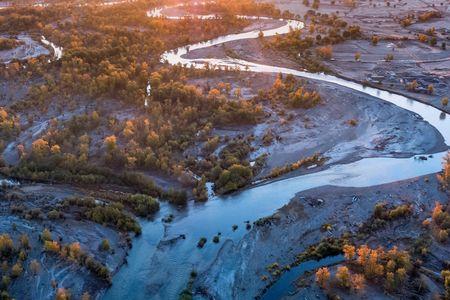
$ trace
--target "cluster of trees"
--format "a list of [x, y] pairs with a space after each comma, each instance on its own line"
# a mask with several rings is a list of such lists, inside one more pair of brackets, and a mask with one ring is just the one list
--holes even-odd
[[[22, 159], [18, 167], [11, 169], [9, 174], [16, 177], [37, 180], [70, 182], [96, 184], [107, 183], [130, 184], [139, 192], [160, 197], [163, 193], [148, 178], [124, 170], [159, 170], [170, 175], [187, 176], [184, 170], [189, 164], [180, 154], [195, 142], [204, 139], [214, 126], [236, 124], [256, 124], [263, 116], [262, 106], [255, 100], [245, 101], [228, 99], [229, 91], [224, 83], [222, 88], [203, 92], [192, 86], [186, 85], [179, 81], [173, 81], [173, 75], [169, 69], [163, 69], [159, 72], [155, 72], [151, 74], [152, 93], [145, 116], [130, 120], [120, 120], [96, 111], [75, 116], [67, 121], [52, 120], [46, 132], [41, 138], [34, 141], [28, 154], [22, 145], [17, 148]], [[185, 195], [169, 190], [165, 195], [177, 202], [184, 199]], [[92, 138], [98, 143], [98, 138], [104, 135], [103, 142], [104, 147], [100, 149], [93, 146]], [[98, 160], [99, 154], [103, 161]]]
[[372, 249], [365, 244], [357, 248], [352, 245], [344, 245], [343, 250], [346, 261], [346, 265], [342, 265], [337, 268], [334, 280], [330, 280], [330, 271], [325, 267], [319, 269], [316, 273], [316, 282], [323, 288], [327, 288], [331, 285], [335, 285], [347, 289], [352, 289], [357, 291], [363, 288], [366, 280], [383, 284], [384, 288], [388, 291], [395, 291], [406, 283], [408, 275], [412, 268], [410, 256], [407, 251], [402, 251], [395, 247], [387, 251], [382, 248]]
[[251, 150], [250, 142], [250, 138], [239, 138], [239, 137], [229, 142], [221, 151], [217, 159], [211, 157], [211, 162], [212, 168], [206, 172], [209, 179], [214, 182], [214, 188], [217, 193], [228, 193], [243, 187], [251, 182], [253, 175], [253, 170], [249, 165], [248, 160], [248, 156]]
[[11, 299], [8, 292], [8, 289], [13, 280], [16, 279], [22, 275], [25, 269], [34, 276], [40, 272], [40, 264], [37, 260], [28, 258], [28, 253], [31, 248], [29, 238], [26, 234], [22, 234], [16, 244], [15, 243], [8, 233], [0, 234], [0, 257], [2, 260], [0, 271], [1, 278], [0, 285], [0, 297], [3, 299]]
[[101, 191], [96, 192], [91, 192], [92, 197], [95, 197], [99, 198], [114, 202], [118, 202], [122, 204], [126, 207], [130, 209], [137, 215], [143, 217], [147, 217], [152, 215], [158, 211], [160, 207], [158, 201], [154, 198], [148, 195], [140, 194], [134, 194], [119, 192]]
[[348, 39], [357, 39], [363, 36], [358, 25], [350, 25], [334, 14], [322, 14], [309, 11], [304, 18], [310, 20], [309, 30], [293, 30], [287, 34], [282, 36], [276, 36], [267, 46], [275, 48], [287, 52], [292, 56], [300, 60], [314, 71], [321, 66], [307, 61], [311, 59], [312, 54], [311, 50], [314, 46], [318, 46], [316, 52], [319, 57], [326, 58], [331, 58], [332, 54], [332, 45], [336, 44]]
[[[149, 7], [160, 5], [159, 1], [140, 1], [116, 6], [79, 6], [74, 3], [63, 5], [52, 5], [44, 9], [38, 8], [17, 7], [0, 15], [0, 31], [18, 30], [44, 36], [64, 48], [64, 54], [61, 60], [54, 64], [48, 64], [46, 57], [32, 58], [25, 62], [13, 62], [7, 69], [4, 65], [0, 69], [0, 74], [8, 78], [19, 76], [26, 78], [45, 78], [44, 82], [32, 87], [27, 98], [20, 104], [40, 107], [49, 105], [48, 99], [55, 97], [65, 98], [71, 95], [86, 95], [94, 98], [105, 97], [117, 99], [130, 103], [142, 104], [145, 97], [145, 88], [150, 71], [155, 69], [163, 51], [181, 46], [193, 42], [207, 39], [243, 28], [249, 21], [230, 16], [222, 20], [203, 20], [191, 19], [176, 21], [147, 17], [145, 13]], [[25, 71], [21, 70], [22, 65], [27, 67]]]
[[444, 282], [445, 294], [445, 299], [449, 299], [450, 297], [450, 270], [444, 270], [441, 272], [441, 276]]
[[[78, 208], [82, 216], [89, 220], [103, 225], [104, 224], [112, 226], [120, 230], [127, 231], [132, 231], [139, 235], [142, 232], [139, 224], [137, 221], [124, 211], [124, 206], [120, 203], [102, 203], [96, 202], [95, 198], [89, 197], [79, 198], [73, 197], [65, 200], [64, 204], [67, 208], [74, 207]], [[148, 209], [147, 203], [143, 204], [145, 210]]]
[[271, 170], [270, 174], [265, 177], [269, 179], [271, 178], [275, 178], [287, 173], [294, 171], [303, 167], [306, 167], [314, 165], [320, 165], [324, 163], [326, 159], [318, 153], [314, 154], [314, 155], [307, 157], [301, 159], [296, 162], [286, 165], [282, 167], [276, 167], [272, 170]]
[[[443, 168], [442, 172], [438, 176], [438, 178], [442, 185], [444, 189], [449, 190], [450, 190], [450, 152], [448, 152], [444, 159]], [[447, 100], [446, 102], [448, 102], [448, 97]]]
[[441, 12], [437, 10], [431, 10], [433, 11], [428, 11], [420, 13], [417, 14], [417, 16], [413, 14], [409, 14], [406, 16], [399, 19], [399, 23], [404, 27], [407, 27], [413, 24], [414, 20], [416, 20], [420, 22], [426, 22], [431, 19], [434, 18], [441, 18], [442, 16]]
[[443, 243], [447, 242], [449, 236], [450, 228], [450, 214], [448, 206], [444, 207], [440, 202], [436, 202], [434, 209], [433, 209], [431, 221], [427, 219], [423, 222], [423, 226], [430, 227], [433, 233], [439, 241]]
[[410, 217], [412, 215], [413, 211], [412, 205], [408, 204], [399, 205], [395, 206], [391, 206], [384, 202], [382, 202], [375, 205], [374, 211], [368, 222], [365, 223], [363, 227], [360, 228], [360, 233], [369, 234], [373, 233], [375, 231], [385, 227], [388, 223], [398, 219]]
[[19, 40], [10, 38], [0, 38], [0, 51], [13, 49], [24, 43]]
[[[2, 143], [7, 140], [8, 140], [15, 135], [20, 132], [20, 126], [19, 119], [8, 112], [6, 108], [0, 107], [0, 135], [1, 141]], [[3, 148], [1, 147], [0, 147], [1, 150]]]
[[41, 235], [41, 239], [44, 244], [44, 249], [46, 252], [54, 254], [68, 261], [77, 263], [81, 266], [85, 267], [91, 272], [101, 279], [107, 281], [109, 284], [111, 281], [111, 276], [109, 271], [107, 267], [96, 260], [91, 256], [83, 250], [78, 242], [74, 242], [70, 244], [65, 245], [61, 245], [56, 241], [51, 239], [51, 233], [46, 229]]
[[282, 74], [279, 74], [277, 77], [270, 90], [265, 94], [260, 95], [260, 97], [264, 97], [269, 99], [275, 103], [283, 103], [289, 107], [294, 108], [301, 108], [306, 109], [311, 108], [317, 105], [321, 102], [320, 94], [316, 91], [308, 91], [304, 86], [302, 80], [298, 80], [293, 76], [289, 74], [284, 79]]
[[218, 178], [215, 182], [215, 190], [219, 193], [226, 193], [231, 192], [243, 187], [249, 183], [253, 177], [252, 168], [238, 164], [234, 164], [227, 169], [223, 170]]

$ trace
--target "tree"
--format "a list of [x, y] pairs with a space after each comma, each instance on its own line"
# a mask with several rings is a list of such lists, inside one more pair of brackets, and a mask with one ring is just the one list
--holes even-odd
[[73, 260], [77, 260], [79, 257], [81, 253], [81, 249], [80, 244], [79, 242], [74, 242], [69, 245], [69, 257]]
[[63, 288], [58, 288], [55, 299], [58, 300], [70, 300], [70, 292]]
[[363, 266], [367, 263], [366, 262], [371, 250], [370, 249], [367, 245], [363, 245], [358, 248], [357, 253], [358, 254], [357, 261], [361, 266]]
[[[446, 189], [450, 189], [450, 152], [448, 152], [444, 159], [443, 165], [443, 169], [441, 173], [441, 174], [438, 175], [438, 178], [445, 190]], [[442, 211], [442, 206], [440, 207], [441, 211]]]
[[229, 169], [223, 170], [218, 179], [215, 183], [215, 189], [223, 193], [234, 191], [244, 186], [249, 183], [253, 175], [251, 168], [238, 164], [233, 164]]
[[22, 234], [19, 239], [20, 242], [23, 249], [30, 249], [30, 245], [28, 235], [26, 234]]
[[444, 270], [441, 272], [441, 276], [444, 281], [444, 286], [446, 293], [446, 299], [449, 299], [450, 297], [450, 270]]
[[449, 102], [449, 101], [448, 97], [443, 97], [441, 100], [442, 107], [443, 106], [447, 106]]
[[356, 292], [361, 290], [364, 289], [365, 279], [363, 275], [361, 274], [354, 274], [352, 275], [351, 276], [351, 286], [354, 291], [356, 291]]
[[35, 259], [34, 259], [30, 262], [29, 267], [30, 271], [33, 275], [37, 275], [40, 271], [40, 269], [41, 267], [39, 262]]
[[341, 287], [348, 288], [351, 286], [350, 278], [350, 274], [349, 269], [345, 266], [339, 266], [336, 273], [336, 278], [338, 282], [338, 283]]
[[448, 231], [443, 229], [439, 229], [437, 236], [437, 237], [439, 241], [439, 242], [444, 243], [448, 240], [448, 235], [449, 237]]
[[53, 155], [57, 154], [60, 154], [61, 153], [61, 149], [59, 145], [53, 145], [50, 150], [50, 151]]
[[347, 260], [350, 260], [354, 258], [355, 254], [355, 246], [351, 245], [344, 245], [343, 248], [344, 255]]
[[394, 290], [396, 286], [395, 281], [395, 277], [393, 272], [388, 272], [386, 273], [385, 282], [385, 288], [390, 291], [392, 291]]
[[326, 45], [328, 46], [324, 46], [317, 48], [317, 54], [321, 57], [327, 59], [331, 59], [333, 54], [333, 47], [330, 45]]
[[116, 148], [116, 143], [117, 139], [115, 135], [110, 135], [112, 136], [109, 136], [104, 139], [104, 143], [108, 152], [111, 152], [115, 150]]
[[51, 241], [52, 239], [51, 233], [46, 227], [41, 234], [41, 240], [44, 241]]
[[376, 46], [377, 45], [379, 41], [379, 37], [375, 35], [373, 35], [371, 39], [372, 45]]
[[108, 240], [107, 239], [103, 239], [99, 247], [100, 250], [103, 251], [109, 251], [110, 249], [110, 244]]
[[322, 267], [324, 268], [319, 268], [316, 273], [316, 281], [321, 288], [325, 289], [330, 277], [330, 273], [327, 267]]
[[13, 278], [17, 278], [18, 277], [22, 274], [23, 270], [23, 269], [22, 265], [18, 262], [15, 264], [14, 264], [11, 270], [11, 275]]
[[43, 139], [36, 139], [32, 144], [32, 155], [36, 156], [37, 158], [41, 158], [47, 156], [50, 150], [48, 142]]
[[14, 249], [14, 247], [13, 242], [9, 235], [10, 234], [1, 234], [0, 237], [0, 253], [2, 257], [9, 258], [12, 253], [13, 253]]

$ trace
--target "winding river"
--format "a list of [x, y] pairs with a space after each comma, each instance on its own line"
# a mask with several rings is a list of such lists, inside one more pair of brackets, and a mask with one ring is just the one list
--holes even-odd
[[[160, 212], [151, 220], [141, 220], [142, 235], [134, 240], [133, 245], [128, 257], [128, 263], [114, 276], [112, 287], [103, 295], [103, 299], [177, 299], [180, 292], [185, 288], [191, 271], [195, 270], [201, 275], [213, 262], [222, 246], [226, 244], [239, 242], [246, 233], [245, 221], [251, 222], [271, 214], [284, 205], [298, 192], [309, 189], [326, 185], [353, 187], [364, 187], [394, 182], [441, 171], [443, 158], [446, 152], [435, 153], [426, 160], [420, 160], [415, 157], [407, 158], [367, 158], [348, 164], [334, 165], [323, 171], [291, 178], [253, 187], [232, 195], [211, 197], [207, 203], [201, 204], [191, 202], [186, 209], [179, 211], [163, 202]], [[267, 73], [282, 73], [326, 82], [367, 94], [412, 112], [412, 117], [422, 118], [436, 128], [443, 136], [448, 146], [450, 141], [450, 116], [433, 107], [402, 96], [325, 74], [315, 74], [297, 70], [253, 63], [235, 59], [189, 59], [184, 56], [190, 51], [209, 47], [231, 41], [258, 38], [259, 30], [223, 36], [216, 39], [179, 48], [163, 54], [162, 61], [173, 65], [178, 64], [196, 68], [204, 68], [206, 64], [222, 67], [238, 68], [244, 71]], [[303, 28], [303, 22], [287, 20], [278, 28], [263, 31], [265, 37], [288, 33], [292, 28]], [[148, 17], [162, 17], [164, 10], [160, 8], [148, 12]], [[197, 249], [196, 244], [200, 237], [205, 237], [209, 240], [203, 249]], [[165, 225], [161, 219], [168, 214], [175, 214], [173, 222]], [[215, 244], [210, 241], [219, 231], [221, 235], [220, 243]], [[200, 18], [216, 18], [216, 16], [208, 15]], [[239, 16], [243, 18], [257, 19], [257, 17]], [[233, 224], [239, 225], [237, 230], [232, 229]], [[169, 17], [177, 20], [183, 17]]]

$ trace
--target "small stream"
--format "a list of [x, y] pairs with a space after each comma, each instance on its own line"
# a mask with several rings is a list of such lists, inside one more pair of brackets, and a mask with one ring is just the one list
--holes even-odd
[[295, 281], [298, 277], [302, 275], [306, 272], [310, 272], [322, 267], [329, 266], [333, 264], [339, 263], [344, 261], [345, 259], [343, 255], [338, 255], [336, 256], [330, 256], [317, 261], [313, 260], [303, 262], [289, 271], [284, 273], [281, 276], [274, 285], [271, 286], [268, 292], [266, 292], [262, 298], [262, 300], [280, 299], [284, 296], [295, 293], [297, 289], [294, 285]]
[[[185, 287], [191, 271], [195, 270], [200, 274], [212, 264], [225, 240], [237, 244], [247, 232], [245, 228], [246, 221], [252, 222], [258, 219], [272, 214], [279, 208], [288, 203], [297, 192], [326, 185], [332, 185], [346, 187], [364, 187], [385, 184], [441, 171], [443, 158], [446, 152], [431, 154], [425, 161], [416, 157], [406, 158], [366, 158], [352, 163], [332, 166], [326, 170], [253, 187], [232, 195], [211, 197], [208, 202], [201, 204], [190, 202], [187, 208], [179, 211], [164, 203], [154, 221], [142, 219], [142, 235], [134, 240], [133, 245], [128, 257], [128, 263], [113, 277], [113, 286], [104, 294], [103, 299], [177, 299], [179, 294]], [[161, 60], [174, 65], [179, 63], [188, 67], [205, 68], [205, 63], [219, 67], [230, 67], [253, 72], [293, 74], [291, 75], [327, 82], [367, 94], [413, 112], [412, 117], [426, 120], [440, 132], [448, 146], [450, 139], [450, 116], [433, 107], [402, 96], [325, 74], [315, 74], [297, 70], [265, 65], [234, 59], [188, 59], [183, 56], [190, 51], [205, 48], [231, 41], [258, 38], [259, 30], [236, 34], [232, 34], [209, 41], [195, 44], [164, 53]], [[326, 262], [325, 261], [304, 263], [284, 277], [269, 290], [269, 295], [278, 295], [279, 289], [289, 289], [293, 277]], [[286, 20], [284, 25], [278, 28], [263, 31], [265, 37], [286, 33], [293, 28], [303, 28], [303, 23], [295, 20]], [[173, 222], [165, 225], [160, 219], [168, 214], [176, 215]], [[163, 9], [155, 9], [148, 13], [149, 17], [163, 17]], [[201, 237], [206, 237], [208, 241], [203, 249], [197, 249], [196, 244]], [[210, 241], [220, 231], [220, 242], [216, 245]], [[233, 224], [239, 225], [237, 230], [232, 229]], [[257, 17], [240, 16], [244, 18], [256, 19]], [[179, 19], [183, 17], [171, 17], [171, 19]], [[179, 237], [185, 234], [185, 240]]]

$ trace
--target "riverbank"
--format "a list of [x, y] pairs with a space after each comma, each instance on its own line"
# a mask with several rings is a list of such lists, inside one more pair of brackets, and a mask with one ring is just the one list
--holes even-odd
[[[266, 267], [276, 262], [281, 266], [288, 265], [295, 261], [297, 255], [324, 238], [331, 237], [337, 238], [346, 232], [355, 233], [366, 220], [372, 215], [375, 204], [382, 202], [392, 205], [409, 204], [413, 206], [414, 217], [406, 220], [401, 220], [379, 231], [373, 233], [366, 241], [369, 245], [391, 247], [395, 245], [402, 247], [406, 247], [419, 237], [423, 230], [422, 221], [430, 215], [436, 201], [447, 202], [448, 195], [440, 191], [435, 174], [383, 185], [364, 188], [347, 188], [328, 186], [313, 189], [299, 193], [287, 204], [270, 217], [265, 218], [264, 225], [254, 227], [239, 243], [227, 247], [221, 251], [212, 268], [204, 274], [198, 284], [198, 291], [220, 299], [224, 299], [230, 296], [236, 299], [248, 299], [258, 295], [263, 295], [265, 288], [272, 279], [276, 281], [277, 277], [272, 277]], [[438, 259], [445, 260], [445, 254], [440, 253]], [[329, 230], [323, 230], [323, 224], [329, 225]], [[308, 295], [301, 291], [295, 297]], [[263, 276], [269, 277], [269, 281], [261, 280]]]

